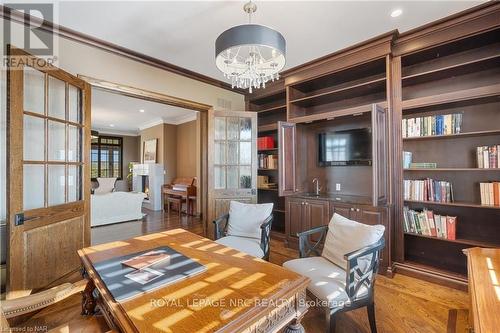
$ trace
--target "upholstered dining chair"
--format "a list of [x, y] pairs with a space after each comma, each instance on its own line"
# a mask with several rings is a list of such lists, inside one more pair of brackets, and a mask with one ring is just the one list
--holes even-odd
[[233, 248], [248, 254], [265, 260], [269, 260], [270, 242], [270, 234], [273, 217], [272, 213], [273, 203], [261, 204], [246, 204], [231, 200], [230, 205], [229, 213], [224, 215], [213, 221], [214, 225], [214, 238], [217, 243]]
[[[367, 225], [350, 220], [335, 213], [328, 226], [321, 226], [298, 234], [299, 240], [300, 259], [285, 262], [283, 266], [302, 275], [309, 277], [311, 281], [307, 289], [309, 294], [320, 301], [326, 312], [326, 332], [335, 332], [336, 314], [366, 306], [371, 332], [376, 333], [375, 309], [374, 304], [374, 281], [379, 266], [380, 252], [385, 245], [383, 236], [385, 229], [383, 225]], [[320, 234], [316, 242], [310, 242], [309, 237], [315, 234]], [[320, 254], [320, 248], [324, 240], [324, 246]], [[317, 256], [308, 257], [313, 254]]]

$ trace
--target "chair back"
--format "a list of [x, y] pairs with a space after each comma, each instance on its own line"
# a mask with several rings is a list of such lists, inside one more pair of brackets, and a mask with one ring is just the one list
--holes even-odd
[[[361, 287], [366, 287], [368, 292], [368, 297], [373, 297], [373, 287], [376, 274], [378, 270], [380, 259], [380, 251], [384, 248], [385, 244], [384, 236], [379, 241], [363, 249], [358, 250], [354, 255], [346, 254], [347, 263], [346, 278], [346, 293], [351, 300], [355, 300]], [[367, 255], [371, 255], [370, 264], [362, 269], [360, 269], [358, 261], [361, 257], [366, 257]]]

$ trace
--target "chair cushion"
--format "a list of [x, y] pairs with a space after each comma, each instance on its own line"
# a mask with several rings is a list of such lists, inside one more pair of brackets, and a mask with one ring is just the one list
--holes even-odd
[[[356, 222], [335, 213], [332, 218], [329, 224], [324, 247], [322, 252], [322, 256], [347, 271], [347, 262], [344, 258], [344, 255], [351, 252], [375, 243], [380, 240], [384, 233], [385, 227], [382, 225], [369, 225]], [[358, 259], [358, 267], [364, 272], [368, 268], [371, 258], [371, 254]]]
[[260, 241], [254, 238], [250, 238], [234, 236], [226, 236], [215, 241], [220, 244], [237, 250], [248, 254], [255, 257], [261, 258], [265, 255], [260, 246]]
[[260, 242], [261, 235], [261, 231], [260, 227], [265, 220], [267, 218], [271, 215], [273, 207], [273, 203], [259, 204], [246, 204], [235, 201], [231, 201], [230, 203], [228, 227], [227, 232], [227, 236], [238, 236], [258, 239]]
[[94, 190], [94, 194], [101, 194], [110, 193], [114, 190], [117, 177], [103, 178], [98, 177], [97, 179], [99, 186]]
[[[345, 290], [346, 284], [346, 271], [322, 257], [310, 257], [288, 261], [283, 264], [284, 267], [311, 279], [311, 281], [308, 286], [308, 290], [318, 298], [323, 301], [327, 302], [328, 306], [331, 308], [343, 307], [345, 303], [351, 303]], [[356, 298], [360, 298], [366, 296], [369, 290], [363, 284], [358, 291]]]

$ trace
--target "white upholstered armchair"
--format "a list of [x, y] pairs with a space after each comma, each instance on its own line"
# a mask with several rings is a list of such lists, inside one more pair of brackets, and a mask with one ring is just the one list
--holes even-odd
[[246, 204], [231, 200], [230, 205], [229, 213], [222, 216], [213, 222], [215, 226], [214, 233], [214, 238], [217, 243], [233, 248], [258, 258], [269, 259], [269, 248], [270, 234], [273, 216], [272, 217], [273, 203], [259, 204]]
[[[308, 293], [320, 300], [322, 304], [326, 304], [327, 332], [335, 332], [335, 316], [339, 313], [366, 306], [372, 333], [376, 333], [375, 311], [374, 304], [374, 279], [379, 266], [380, 251], [384, 246], [384, 225], [367, 225], [350, 220], [335, 213], [328, 226], [318, 227], [298, 234], [300, 249], [300, 258], [285, 262], [283, 266], [302, 275], [309, 277], [311, 281], [308, 287]], [[321, 233], [318, 240], [312, 245], [309, 240], [311, 234]], [[324, 250], [320, 253], [319, 249], [324, 239]], [[312, 253], [317, 256], [309, 257]]]

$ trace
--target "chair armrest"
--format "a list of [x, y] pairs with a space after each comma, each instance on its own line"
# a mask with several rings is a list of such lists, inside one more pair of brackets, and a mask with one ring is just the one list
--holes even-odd
[[360, 257], [373, 253], [380, 250], [385, 246], [385, 241], [383, 236], [379, 241], [371, 245], [362, 248], [351, 252], [344, 255], [344, 259], [348, 261], [351, 261], [356, 260]]
[[270, 234], [273, 220], [273, 216], [272, 214], [260, 225], [261, 231], [261, 239], [260, 246], [264, 253], [263, 259], [268, 260], [269, 260], [270, 240]]
[[[384, 236], [382, 236], [380, 240], [373, 244], [351, 252], [344, 255], [344, 259], [347, 261], [346, 280], [346, 287], [345, 291], [350, 299], [353, 300], [361, 286], [365, 285], [371, 294], [373, 290], [373, 283], [376, 272], [377, 274], [380, 257], [380, 250], [384, 248], [385, 244]], [[359, 266], [358, 259], [365, 256], [369, 255], [371, 254], [370, 264], [362, 271]]]
[[[308, 257], [311, 252], [314, 252], [316, 256], [320, 256], [319, 249], [320, 244], [326, 236], [328, 228], [328, 226], [323, 226], [317, 227], [306, 231], [298, 233], [297, 235], [299, 238], [299, 246], [300, 258], [304, 258]], [[317, 242], [312, 245], [309, 241], [309, 236], [317, 233], [321, 233], [320, 237]]]
[[215, 226], [214, 229], [214, 240], [216, 240], [222, 237], [224, 237], [228, 222], [229, 217], [228, 213], [221, 216], [215, 220], [213, 222]]

